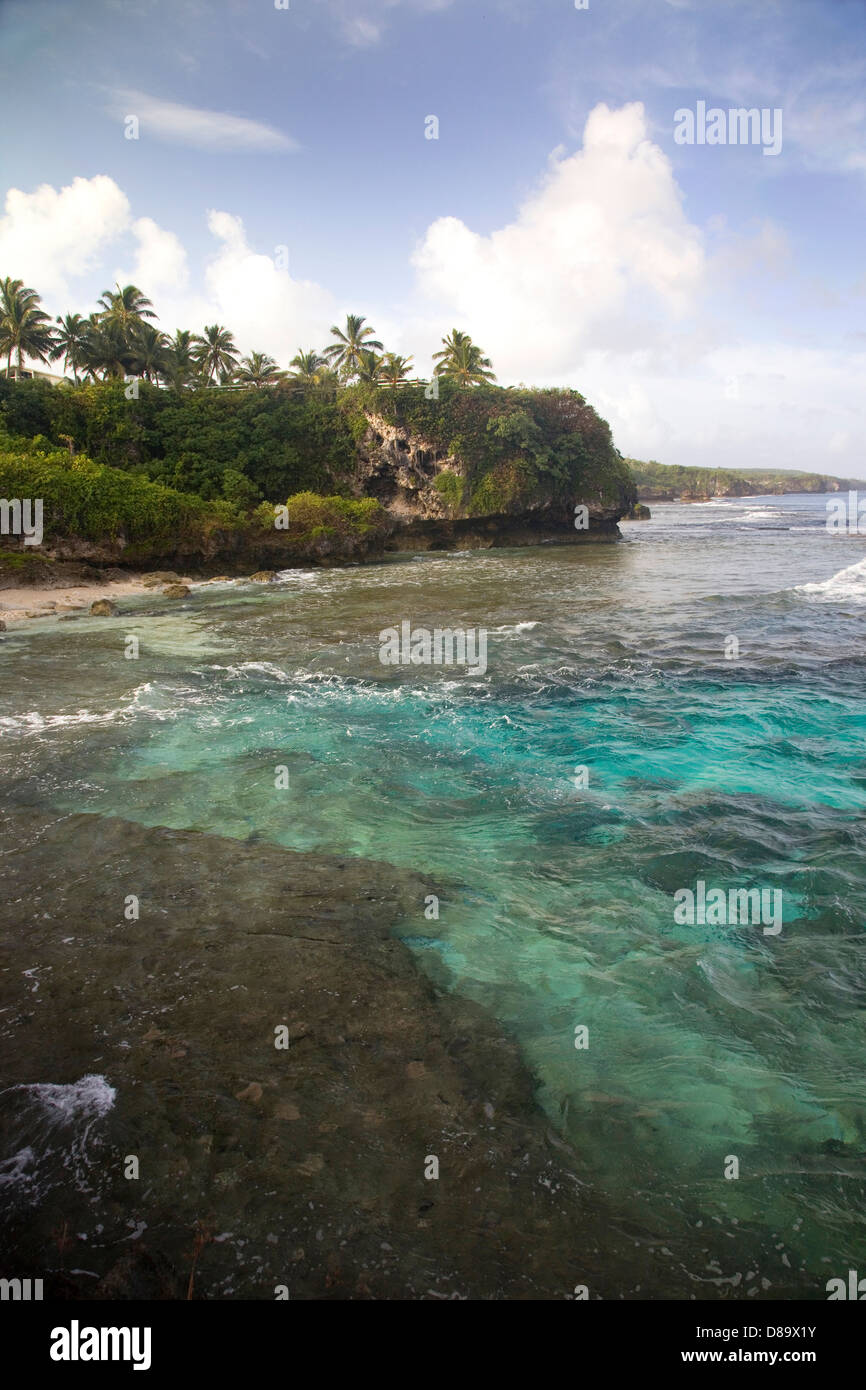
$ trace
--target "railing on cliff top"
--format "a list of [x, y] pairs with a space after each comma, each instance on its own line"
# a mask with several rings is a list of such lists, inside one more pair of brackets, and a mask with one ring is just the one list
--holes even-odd
[[[262, 383], [266, 386], [292, 390], [299, 392], [305, 392], [315, 387], [315, 383], [297, 382], [292, 379]], [[382, 381], [368, 384], [374, 385], [378, 388], [396, 389], [400, 387], [413, 386], [426, 387], [431, 384], [431, 380], [413, 378], [398, 383]], [[235, 383], [219, 384], [213, 383], [204, 389], [222, 391], [243, 391], [253, 389], [259, 389], [255, 383]], [[350, 389], [359, 383], [340, 383], [326, 388], [340, 391]]]

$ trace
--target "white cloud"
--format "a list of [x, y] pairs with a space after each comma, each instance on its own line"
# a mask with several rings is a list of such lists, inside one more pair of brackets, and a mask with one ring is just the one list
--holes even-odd
[[687, 221], [668, 158], [647, 137], [643, 106], [635, 102], [615, 111], [599, 104], [587, 119], [582, 150], [566, 158], [554, 156], [543, 186], [523, 204], [514, 222], [488, 236], [478, 235], [457, 218], [445, 217], [433, 223], [413, 258], [422, 294], [437, 301], [451, 319], [495, 354], [503, 377], [509, 380], [567, 378], [590, 344], [621, 342], [625, 334], [642, 332], [647, 316], [676, 321], [693, 305], [703, 283], [704, 257], [701, 233]]
[[[616, 113], [599, 106], [589, 118], [583, 149], [567, 157], [558, 151], [541, 185], [505, 227], [484, 236], [448, 216], [432, 223], [414, 259], [422, 298], [389, 314], [369, 298], [363, 305], [388, 348], [414, 354], [418, 371], [425, 375], [440, 337], [454, 325], [466, 330], [491, 354], [500, 382], [571, 385], [580, 389], [610, 423], [622, 452], [665, 462], [715, 466], [799, 467], [855, 477], [864, 471], [859, 451], [866, 429], [862, 390], [866, 351], [790, 343], [750, 329], [736, 279], [794, 274], [783, 229], [771, 222], [732, 227], [716, 218], [703, 233], [686, 219], [668, 160], [645, 136], [641, 107], [631, 105]], [[0, 225], [0, 273], [22, 278], [44, 295], [48, 312], [89, 311], [98, 292], [114, 279], [136, 282], [155, 302], [163, 330], [221, 322], [231, 329], [242, 352], [267, 351], [285, 366], [298, 348], [324, 345], [330, 327], [358, 304], [341, 305], [321, 284], [293, 279], [274, 257], [250, 246], [242, 219], [223, 209], [206, 215], [214, 246], [197, 285], [190, 287], [184, 245], [146, 215], [133, 220], [127, 197], [110, 177], [99, 175], [58, 190], [46, 185], [29, 194], [11, 189]], [[119, 262], [130, 269], [111, 275], [108, 267]]]
[[131, 230], [138, 243], [135, 261], [130, 271], [119, 270], [115, 272], [114, 279], [122, 284], [133, 283], [142, 288], [146, 286], [146, 292], [149, 298], [164, 288], [175, 290], [187, 283], [188, 275], [186, 251], [176, 234], [159, 227], [151, 218], [142, 217], [132, 223]]
[[137, 91], [128, 90], [115, 93], [111, 113], [120, 120], [135, 115], [139, 121], [139, 138], [145, 140], [152, 134], [158, 139], [205, 149], [232, 151], [260, 151], [267, 152], [290, 151], [299, 149], [298, 142], [269, 125], [257, 121], [220, 112], [201, 109], [158, 99]]
[[866, 431], [861, 384], [866, 355], [792, 346], [781, 340], [747, 341], [747, 318], [728, 323], [730, 305], [743, 302], [732, 290], [741, 277], [790, 274], [791, 252], [783, 229], [769, 220], [734, 230], [716, 218], [704, 232], [687, 221], [669, 160], [647, 137], [643, 107], [633, 104], [614, 111], [600, 104], [587, 119], [582, 150], [566, 158], [556, 150], [546, 179], [507, 226], [482, 236], [453, 216], [432, 223], [414, 257], [421, 297], [431, 306], [414, 320], [415, 343], [427, 349], [453, 324], [468, 332], [490, 354], [501, 383], [572, 385], [580, 389], [610, 423], [622, 452], [665, 462], [711, 466], [765, 466], [828, 470], [828, 440], [833, 440], [832, 470], [855, 476], [863, 468], [854, 444]]
[[4, 214], [0, 221], [0, 272], [23, 280], [43, 294], [64, 296], [70, 278], [81, 276], [99, 265], [104, 248], [129, 228], [130, 209], [127, 197], [109, 176], [98, 175], [91, 179], [77, 178], [59, 191], [46, 183], [30, 193], [11, 188], [7, 194]]
[[[313, 282], [296, 280], [278, 262], [277, 247], [268, 255], [255, 252], [249, 245], [241, 219], [225, 211], [210, 211], [207, 225], [217, 244], [204, 269], [202, 287], [190, 291], [186, 249], [177, 236], [147, 216], [133, 220], [128, 198], [110, 177], [101, 174], [91, 179], [78, 178], [61, 191], [45, 184], [32, 193], [10, 189], [0, 227], [0, 273], [22, 279], [41, 294], [49, 313], [92, 310], [98, 292], [117, 281], [136, 284], [156, 303], [160, 328], [172, 333], [178, 326], [200, 331], [204, 324], [218, 321], [231, 328], [241, 349], [267, 351], [285, 366], [299, 347], [322, 346], [329, 326], [343, 313], [331, 295]], [[122, 267], [109, 271], [108, 255]]]
[[[321, 346], [327, 328], [337, 315], [335, 301], [329, 293], [313, 282], [294, 280], [287, 269], [279, 268], [275, 256], [257, 253], [249, 246], [241, 219], [223, 211], [210, 211], [207, 226], [220, 245], [205, 271], [207, 322], [219, 321], [229, 327], [245, 353], [250, 350], [266, 351], [285, 367], [299, 347]], [[195, 307], [192, 303], [177, 308], [187, 316], [177, 321], [184, 326], [204, 322], [203, 314], [189, 318]]]
[[866, 367], [866, 354], [792, 347], [782, 342], [772, 340], [717, 346], [690, 359], [685, 354], [675, 370], [659, 358], [623, 352], [587, 354], [577, 384], [611, 425], [617, 445], [627, 455], [686, 465], [729, 468], [744, 467], [789, 468], [859, 477], [864, 471], [859, 445], [866, 423], [860, 384]]

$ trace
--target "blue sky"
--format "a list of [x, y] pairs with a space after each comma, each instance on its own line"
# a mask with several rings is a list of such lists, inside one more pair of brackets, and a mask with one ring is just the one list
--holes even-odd
[[[6, 0], [0, 7], [0, 80], [4, 141], [0, 270], [39, 289], [50, 312], [87, 311], [114, 278], [134, 279], [154, 300], [165, 329], [223, 321], [244, 350], [268, 350], [284, 365], [298, 347], [324, 344], [330, 323], [351, 311], [367, 314], [388, 346], [413, 355], [423, 375], [441, 336], [455, 325], [470, 332], [493, 359], [501, 381], [576, 386], [609, 418], [623, 452], [678, 463], [816, 468], [862, 476], [864, 439], [866, 136], [866, 0], [591, 0], [584, 10], [566, 0], [293, 0], [285, 11], [270, 0]], [[781, 110], [782, 149], [768, 157], [759, 145], [676, 145], [675, 110], [707, 107]], [[139, 117], [139, 139], [123, 138], [128, 115]], [[425, 118], [438, 117], [439, 139], [425, 140]], [[288, 247], [288, 272], [273, 261], [277, 247]]]

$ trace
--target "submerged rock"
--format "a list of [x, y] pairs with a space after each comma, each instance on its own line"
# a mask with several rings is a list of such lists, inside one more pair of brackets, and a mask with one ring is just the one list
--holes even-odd
[[142, 583], [145, 588], [154, 588], [162, 586], [164, 584], [181, 583], [182, 576], [173, 571], [156, 571], [143, 576]]
[[[480, 1005], [449, 992], [446, 967], [424, 951], [426, 975], [394, 929], [437, 931], [423, 916], [431, 881], [386, 863], [281, 848], [86, 814], [4, 810], [0, 812], [0, 939], [7, 968], [0, 976], [0, 1009], [6, 1022], [0, 1138], [2, 1153], [32, 1152], [25, 1180], [6, 1186], [0, 1228], [6, 1278], [57, 1265], [56, 1232], [71, 1231], [64, 1297], [186, 1297], [194, 1270], [194, 1297], [273, 1299], [276, 1286], [288, 1286], [291, 1299], [570, 1298], [576, 1283], [588, 1285], [591, 1297], [632, 1297], [637, 1286], [685, 1299], [694, 1289], [686, 1267], [659, 1250], [676, 1241], [635, 1243], [583, 1183], [579, 1153], [551, 1132], [514, 1044]], [[48, 1081], [81, 1086], [104, 1100], [98, 1112], [59, 1118], [47, 1144], [18, 1125], [21, 1088]], [[141, 919], [130, 923], [119, 915], [129, 892], [141, 899]], [[117, 1258], [118, 1245], [141, 1235], [140, 1251]], [[142, 1181], [126, 1180], [129, 1155], [139, 1161]]]

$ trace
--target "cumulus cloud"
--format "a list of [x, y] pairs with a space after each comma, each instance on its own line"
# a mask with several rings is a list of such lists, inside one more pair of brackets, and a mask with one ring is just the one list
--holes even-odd
[[83, 275], [99, 265], [104, 248], [129, 228], [131, 214], [127, 197], [110, 176], [98, 175], [91, 179], [77, 178], [59, 190], [45, 183], [30, 194], [14, 188], [7, 192], [4, 215], [0, 219], [0, 264], [4, 273], [23, 280], [45, 294], [64, 295], [71, 278]]
[[198, 148], [225, 151], [288, 152], [299, 148], [297, 141], [265, 123], [221, 112], [197, 108], [159, 99], [134, 90], [115, 92], [111, 111], [118, 120], [133, 115], [139, 119], [140, 139], [146, 139], [150, 134], [159, 139]]
[[218, 244], [216, 251], [206, 268], [204, 305], [179, 306], [180, 310], [206, 307], [209, 323], [217, 320], [231, 328], [237, 341], [246, 350], [266, 351], [285, 366], [300, 346], [321, 345], [324, 332], [337, 315], [336, 302], [319, 284], [291, 278], [290, 267], [283, 268], [278, 247], [273, 254], [261, 254], [249, 246], [242, 219], [223, 211], [212, 210], [208, 214], [208, 227]]
[[598, 105], [587, 119], [582, 149], [566, 158], [557, 150], [541, 187], [526, 200], [513, 222], [485, 237], [454, 217], [443, 217], [432, 224], [413, 257], [422, 293], [445, 308], [450, 317], [495, 353], [503, 376], [509, 379], [568, 378], [590, 344], [618, 341], [647, 317], [677, 320], [693, 305], [701, 290], [705, 261], [701, 234], [686, 218], [668, 157], [648, 139], [643, 105], [635, 102], [615, 111]]
[[[47, 184], [30, 193], [11, 188], [0, 223], [0, 273], [22, 279], [40, 292], [50, 313], [94, 307], [93, 272], [101, 275], [100, 289], [116, 281], [137, 284], [157, 305], [160, 327], [170, 332], [179, 326], [198, 330], [216, 320], [230, 327], [243, 350], [267, 351], [285, 365], [299, 346], [321, 345], [330, 324], [344, 313], [330, 294], [315, 283], [293, 279], [277, 248], [265, 255], [250, 248], [242, 220], [226, 211], [212, 210], [206, 220], [214, 241], [213, 254], [206, 260], [201, 287], [190, 289], [186, 250], [177, 235], [146, 216], [133, 219], [127, 196], [109, 176], [98, 175], [91, 179], [78, 178], [60, 191]], [[87, 293], [77, 282], [87, 279]]]
[[177, 235], [160, 227], [151, 218], [143, 217], [133, 222], [130, 229], [138, 244], [134, 264], [130, 270], [117, 270], [114, 275], [115, 281], [147, 287], [148, 298], [165, 288], [176, 290], [188, 282], [187, 254]]
[[[440, 337], [454, 325], [469, 332], [491, 354], [500, 382], [577, 386], [611, 423], [615, 440], [624, 453], [687, 465], [800, 467], [857, 477], [866, 419], [861, 397], [866, 354], [858, 341], [851, 353], [815, 344], [800, 346], [752, 330], [736, 311], [743, 297], [732, 292], [738, 278], [793, 273], [783, 229], [770, 222], [734, 228], [715, 218], [703, 232], [687, 220], [667, 158], [647, 139], [642, 108], [633, 104], [615, 112], [601, 105], [591, 115], [578, 153], [556, 152], [540, 185], [506, 226], [482, 236], [453, 216], [433, 222], [413, 257], [420, 296], [391, 313], [365, 296], [361, 304], [389, 348], [414, 355], [418, 370], [425, 375]], [[133, 219], [128, 199], [112, 179], [100, 174], [58, 190], [46, 185], [29, 194], [11, 189], [0, 225], [0, 273], [20, 276], [44, 295], [49, 313], [93, 307], [95, 294], [112, 280], [133, 281], [154, 299], [165, 331], [220, 322], [230, 328], [243, 352], [267, 351], [284, 367], [299, 347], [323, 346], [330, 327], [359, 303], [339, 304], [323, 285], [293, 278], [274, 247], [252, 247], [242, 219], [226, 208], [206, 214], [213, 245], [191, 287], [185, 248], [174, 234], [144, 215]]]
[[586, 121], [582, 148], [575, 154], [554, 151], [546, 177], [507, 225], [483, 236], [452, 216], [432, 223], [413, 257], [422, 304], [413, 325], [417, 343], [429, 353], [447, 325], [467, 330], [492, 357], [500, 383], [571, 385], [580, 389], [612, 425], [617, 444], [625, 453], [666, 462], [710, 466], [772, 466], [821, 470], [831, 466], [825, 457], [831, 439], [834, 471], [862, 472], [855, 445], [866, 425], [860, 401], [864, 354], [791, 347], [782, 340], [747, 341], [727, 322], [733, 287], [742, 277], [789, 274], [791, 251], [783, 229], [768, 220], [749, 228], [731, 228], [716, 218], [704, 231], [687, 220], [669, 159], [648, 139], [643, 106], [631, 103], [615, 111], [599, 104]]

